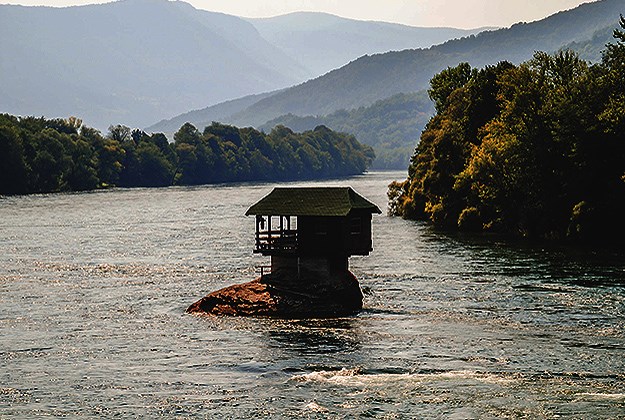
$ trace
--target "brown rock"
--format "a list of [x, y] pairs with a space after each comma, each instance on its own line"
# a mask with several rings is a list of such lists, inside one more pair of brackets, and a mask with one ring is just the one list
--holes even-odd
[[[284, 287], [284, 282], [271, 284], [272, 276], [266, 276], [247, 283], [230, 286], [211, 293], [193, 304], [187, 309], [187, 313], [217, 315], [242, 316], [308, 317], [313, 316], [332, 316], [352, 314], [362, 309], [362, 296], [357, 279], [347, 270], [336, 283], [334, 287], [325, 287], [317, 289], [311, 288], [309, 283], [305, 283], [306, 287], [293, 287], [293, 282], [288, 289]], [[284, 280], [283, 273], [280, 279]]]
[[248, 315], [269, 315], [275, 311], [277, 304], [275, 300], [269, 292], [266, 284], [260, 282], [260, 278], [247, 283], [234, 285], [218, 290], [209, 294], [193, 304], [187, 309], [186, 313], [203, 313], [215, 315], [231, 315], [235, 316]]

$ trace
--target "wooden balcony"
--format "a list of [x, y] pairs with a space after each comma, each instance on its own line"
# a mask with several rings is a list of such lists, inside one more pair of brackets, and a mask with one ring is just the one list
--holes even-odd
[[293, 254], [297, 252], [298, 248], [298, 239], [297, 230], [268, 230], [264, 231], [256, 231], [256, 246], [255, 253], [261, 253], [266, 255], [277, 254]]

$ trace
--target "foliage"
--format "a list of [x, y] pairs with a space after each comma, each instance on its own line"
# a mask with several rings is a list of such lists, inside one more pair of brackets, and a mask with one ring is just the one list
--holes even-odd
[[407, 218], [428, 219], [440, 227], [464, 230], [478, 230], [507, 233], [527, 237], [587, 239], [620, 238], [625, 232], [625, 222], [620, 211], [625, 204], [625, 54], [625, 20], [621, 17], [621, 29], [613, 31], [616, 42], [607, 46], [601, 62], [591, 65], [569, 50], [550, 55], [538, 51], [531, 60], [517, 66], [504, 62], [478, 70], [468, 69], [466, 64], [446, 70], [433, 78], [430, 95], [436, 103], [437, 113], [428, 123], [411, 161], [408, 180], [391, 184], [388, 191], [391, 212]]
[[175, 142], [171, 145], [162, 133], [150, 134], [121, 125], [110, 126], [108, 135], [104, 136], [96, 130], [82, 125], [82, 121], [74, 117], [65, 120], [28, 117], [22, 118], [0, 113], [0, 194], [17, 194], [64, 191], [81, 191], [110, 186], [131, 187], [152, 187], [174, 185], [186, 185], [236, 181], [305, 179], [358, 174], [364, 171], [374, 158], [372, 149], [357, 142], [353, 136], [332, 131], [323, 126], [298, 134], [284, 127], [277, 127], [268, 135], [250, 128], [242, 128], [214, 123], [201, 133], [191, 124], [184, 124], [175, 135]]
[[272, 120], [259, 128], [263, 130], [270, 130], [277, 125], [284, 125], [297, 132], [309, 130], [319, 125], [324, 125], [334, 130], [352, 134], [362, 143], [373, 147], [377, 156], [371, 167], [376, 169], [405, 168], [408, 164], [408, 159], [417, 142], [417, 133], [421, 132], [432, 113], [433, 109], [424, 91], [419, 93], [398, 94], [386, 99], [377, 101], [370, 106], [347, 110], [340, 110], [324, 116], [309, 116], [301, 117], [291, 114], [285, 115]]
[[372, 149], [357, 142], [353, 136], [335, 132], [322, 125], [299, 134], [283, 126], [277, 126], [268, 135], [251, 128], [239, 129], [235, 127], [214, 122], [200, 134], [191, 124], [187, 123], [175, 134], [175, 145], [180, 161], [177, 173], [177, 181], [187, 184], [257, 180], [277, 180], [306, 179], [350, 175], [362, 173], [375, 157]]

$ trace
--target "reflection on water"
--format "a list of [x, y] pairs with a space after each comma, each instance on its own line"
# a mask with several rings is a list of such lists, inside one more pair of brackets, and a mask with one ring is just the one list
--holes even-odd
[[[347, 318], [302, 320], [202, 318], [183, 314], [186, 306], [209, 291], [256, 276], [255, 267], [267, 261], [252, 253], [254, 220], [244, 217], [245, 210], [274, 187], [268, 184], [237, 184], [186, 188], [140, 189], [4, 198], [0, 202], [0, 417], [36, 418], [44, 416], [133, 417], [230, 417], [535, 418], [625, 418], [625, 259], [622, 251], [573, 249], [558, 245], [532, 244], [433, 231], [427, 224], [380, 216], [373, 218], [374, 251], [369, 257], [353, 257], [349, 264], [364, 288], [365, 308], [360, 314]], [[382, 172], [349, 179], [304, 185], [350, 185], [384, 209], [387, 183], [406, 175]]]
[[336, 353], [353, 352], [359, 348], [357, 325], [354, 319], [341, 319], [297, 320], [284, 324], [283, 326], [266, 331], [267, 339], [267, 345], [277, 347], [285, 352], [292, 352], [294, 356], [301, 355], [323, 355]]

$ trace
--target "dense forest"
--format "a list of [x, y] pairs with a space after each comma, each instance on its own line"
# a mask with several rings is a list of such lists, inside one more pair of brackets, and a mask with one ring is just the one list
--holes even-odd
[[407, 167], [410, 155], [419, 139], [416, 133], [420, 133], [434, 111], [425, 91], [418, 93], [402, 93], [376, 102], [370, 106], [347, 110], [340, 110], [324, 116], [310, 116], [302, 117], [290, 114], [279, 117], [259, 127], [263, 130], [268, 130], [277, 125], [284, 125], [296, 131], [308, 130], [318, 125], [324, 125], [334, 130], [354, 134], [359, 141], [373, 147], [377, 156], [371, 167], [378, 169], [397, 169]]
[[352, 175], [362, 173], [375, 157], [370, 146], [360, 145], [353, 136], [335, 132], [323, 126], [298, 134], [280, 125], [268, 134], [249, 128], [242, 128], [214, 123], [201, 132], [190, 124], [183, 125], [174, 135], [175, 143], [170, 143], [162, 133], [150, 134], [121, 125], [111, 126], [106, 137], [93, 128], [84, 126], [79, 119], [72, 117], [66, 120], [29, 117], [20, 118], [0, 113], [0, 195], [66, 191], [80, 191], [113, 186], [123, 187], [185, 185], [254, 180], [290, 180]]
[[407, 181], [390, 184], [389, 192], [391, 213], [414, 219], [430, 219], [437, 227], [505, 233], [533, 238], [619, 240], [625, 232], [623, 209], [625, 205], [625, 19], [620, 19], [622, 30], [614, 30], [615, 42], [607, 45], [600, 63], [590, 65], [571, 51], [562, 51], [553, 55], [539, 52], [530, 60], [517, 66], [505, 61], [477, 70], [465, 63], [445, 70], [433, 77], [429, 94], [435, 104], [436, 114], [429, 122], [412, 157]]

